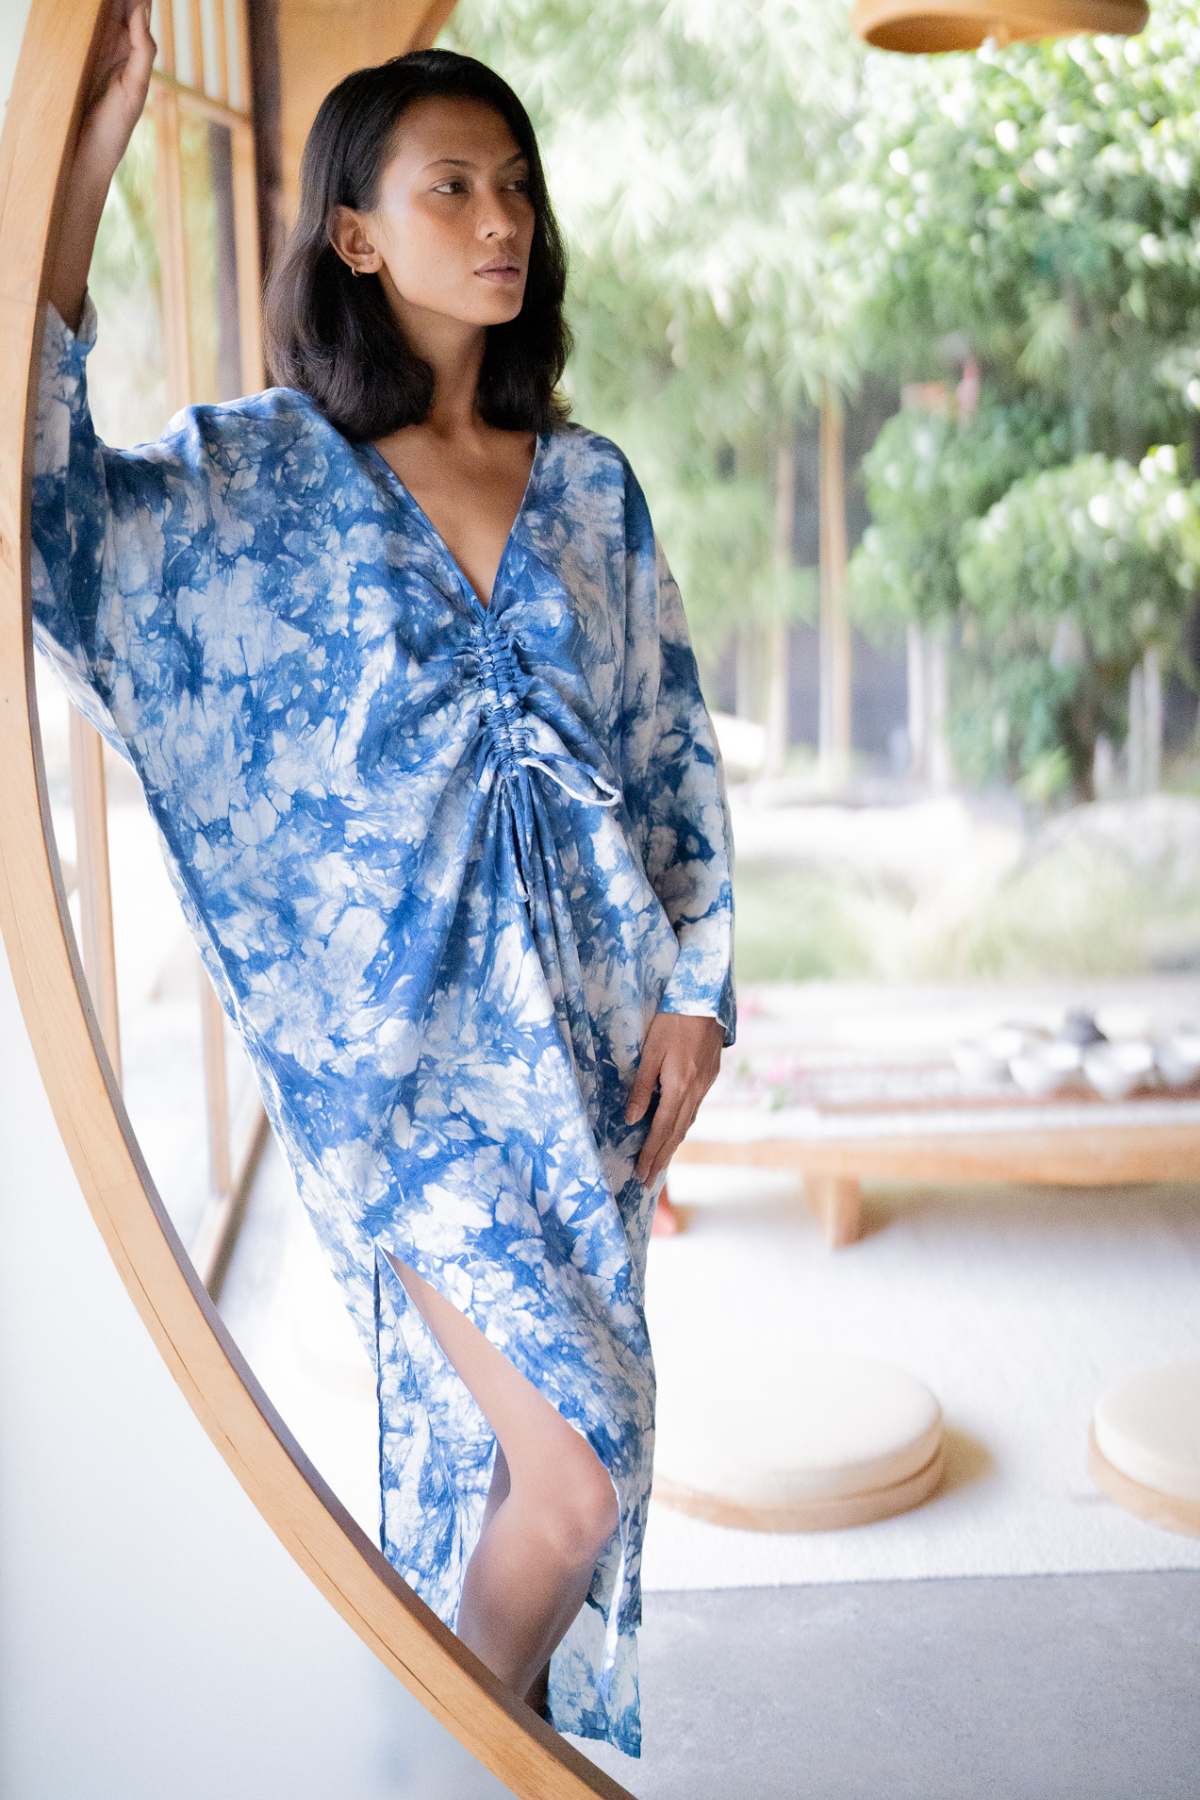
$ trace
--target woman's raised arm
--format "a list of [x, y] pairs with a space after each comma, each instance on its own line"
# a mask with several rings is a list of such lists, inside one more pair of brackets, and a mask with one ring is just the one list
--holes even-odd
[[98, 315], [86, 285], [97, 229], [109, 187], [144, 103], [155, 46], [149, 32], [147, 0], [113, 0], [95, 68], [68, 184], [63, 224], [45, 302], [37, 392], [31, 495], [31, 582], [33, 637], [76, 705], [119, 754], [132, 763], [129, 745], [145, 715], [147, 695], [178, 679], [180, 653], [168, 569], [172, 548], [203, 531], [209, 508], [204, 476], [204, 449], [193, 412], [185, 408], [159, 440], [133, 450], [110, 449], [95, 434], [88, 396], [85, 361], [96, 339]]
[[150, 0], [111, 0], [93, 68], [67, 184], [64, 212], [47, 294], [63, 322], [73, 331], [78, 330], [97, 232], [111, 182], [145, 105], [156, 47], [149, 28]]

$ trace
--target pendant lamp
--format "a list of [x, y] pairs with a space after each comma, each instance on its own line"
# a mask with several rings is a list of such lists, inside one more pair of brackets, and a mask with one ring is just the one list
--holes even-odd
[[852, 17], [855, 33], [875, 47], [907, 53], [924, 54], [977, 48], [990, 37], [1000, 46], [1020, 40], [1087, 33], [1133, 35], [1142, 30], [1150, 14], [1146, 0], [855, 0]]

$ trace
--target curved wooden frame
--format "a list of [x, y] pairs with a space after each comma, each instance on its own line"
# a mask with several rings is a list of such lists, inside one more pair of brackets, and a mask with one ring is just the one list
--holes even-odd
[[335, 1609], [405, 1686], [474, 1757], [523, 1800], [635, 1799], [509, 1691], [405, 1584], [310, 1463], [242, 1356], [193, 1268], [144, 1162], [107, 1057], [76, 946], [54, 837], [38, 728], [29, 605], [29, 487], [26, 464], [32, 436], [44, 279], [59, 227], [68, 153], [74, 144], [103, 0], [32, 0], [0, 146], [0, 391], [14, 397], [0, 424], [0, 842], [0, 921], [26, 1026], [53, 1111], [88, 1206], [126, 1288], [167, 1366], [204, 1428], [271, 1529]]

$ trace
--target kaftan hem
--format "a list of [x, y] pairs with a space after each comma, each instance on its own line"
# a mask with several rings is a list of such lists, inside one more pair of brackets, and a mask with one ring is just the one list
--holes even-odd
[[[587, 1442], [610, 1477], [619, 1519], [599, 1556], [583, 1606], [551, 1655], [546, 1704], [539, 1715], [556, 1730], [611, 1743], [633, 1759], [642, 1756], [637, 1628], [641, 1624], [640, 1584], [625, 1620], [619, 1616], [635, 1529], [638, 1496], [645, 1483], [641, 1464], [629, 1471], [614, 1468], [615, 1454], [602, 1431], [588, 1427], [589, 1412], [581, 1400], [571, 1404], [572, 1383], [551, 1384], [517, 1323], [506, 1335], [497, 1329], [497, 1312], [483, 1313], [473, 1300], [448, 1293], [444, 1264], [409, 1242], [375, 1244], [374, 1302], [380, 1454], [380, 1545], [391, 1564], [449, 1628], [455, 1631], [466, 1565], [478, 1541], [498, 1442], [472, 1394], [406, 1290], [387, 1253], [416, 1270], [483, 1333]], [[391, 1456], [420, 1458], [426, 1508], [451, 1512], [449, 1532], [441, 1534], [432, 1563], [422, 1562], [421, 1545], [395, 1537], [389, 1520], [387, 1475]], [[397, 1443], [397, 1388], [421, 1412], [417, 1433], [429, 1432], [425, 1443]], [[431, 1404], [432, 1383], [422, 1386], [421, 1373], [433, 1367], [465, 1398], [451, 1409]], [[644, 1457], [652, 1456], [653, 1426], [639, 1438]], [[440, 1443], [437, 1420], [457, 1442]]]

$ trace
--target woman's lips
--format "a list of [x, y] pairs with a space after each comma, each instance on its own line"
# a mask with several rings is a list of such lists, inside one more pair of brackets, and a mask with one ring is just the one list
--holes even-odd
[[509, 283], [518, 281], [521, 277], [520, 269], [510, 267], [508, 268], [487, 268], [475, 271], [481, 278], [500, 283]]

